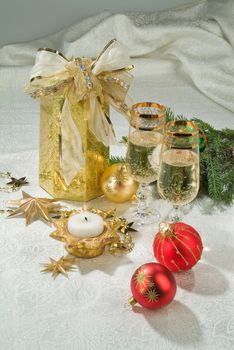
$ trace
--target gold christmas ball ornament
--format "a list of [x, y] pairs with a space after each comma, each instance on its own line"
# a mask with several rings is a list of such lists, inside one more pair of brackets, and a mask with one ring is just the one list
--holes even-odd
[[132, 197], [137, 191], [139, 183], [132, 178], [124, 163], [118, 163], [110, 166], [105, 170], [101, 178], [101, 188], [105, 196], [110, 200], [114, 202], [121, 203], [125, 202], [131, 199]]

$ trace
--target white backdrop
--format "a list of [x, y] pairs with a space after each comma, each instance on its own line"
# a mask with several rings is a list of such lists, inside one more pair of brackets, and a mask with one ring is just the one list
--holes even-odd
[[106, 10], [112, 13], [124, 13], [127, 11], [143, 11], [150, 12], [186, 4], [194, 3], [199, 1], [191, 0], [122, 0], [118, 1], [108, 0], [66, 0], [19, 0], [0, 0], [0, 47], [6, 44], [20, 42], [34, 39], [51, 34], [68, 26], [79, 20]]

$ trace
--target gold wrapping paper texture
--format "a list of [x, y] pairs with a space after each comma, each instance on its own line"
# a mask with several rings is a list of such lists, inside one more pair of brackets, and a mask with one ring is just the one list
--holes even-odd
[[[61, 112], [65, 98], [63, 94], [59, 95], [58, 94], [41, 97], [40, 143], [40, 157], [39, 176], [40, 186], [55, 198], [80, 201], [87, 201], [97, 197], [102, 194], [100, 187], [100, 179], [104, 171], [108, 165], [109, 155], [109, 148], [103, 145], [88, 128], [88, 122], [90, 110], [90, 104], [89, 99], [85, 99], [79, 102], [72, 101], [70, 107], [73, 120], [80, 133], [82, 141], [82, 148], [79, 152], [84, 152], [84, 167], [79, 170], [68, 187], [61, 174], [60, 161], [62, 148], [61, 147]], [[109, 107], [106, 103], [105, 109], [107, 114], [109, 114]]]

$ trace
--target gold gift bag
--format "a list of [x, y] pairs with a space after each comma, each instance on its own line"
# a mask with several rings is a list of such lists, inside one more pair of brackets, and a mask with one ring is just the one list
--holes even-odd
[[133, 67], [129, 65], [129, 58], [122, 46], [114, 38], [104, 49], [95, 61], [88, 58], [77, 58], [69, 61], [59, 52], [48, 49], [39, 49], [32, 72], [30, 84], [25, 91], [33, 97], [41, 97], [40, 146], [40, 186], [56, 198], [81, 201], [87, 201], [101, 195], [100, 184], [101, 176], [108, 165], [109, 153], [109, 145], [115, 141], [113, 128], [109, 116], [109, 103], [128, 118], [129, 110], [125, 102], [132, 77], [127, 71]]
[[102, 142], [98, 141], [94, 134], [91, 133], [88, 127], [88, 122], [90, 110], [90, 103], [89, 99], [82, 100], [71, 105], [72, 116], [75, 124], [80, 133], [82, 141], [82, 148], [81, 150], [84, 154], [84, 159], [82, 163], [82, 167], [77, 172], [69, 185], [66, 184], [64, 177], [61, 171], [62, 141], [60, 116], [61, 107], [64, 102], [64, 96], [46, 96], [41, 99], [40, 141], [40, 162], [39, 179], [41, 187], [43, 188], [53, 196], [59, 198], [83, 201], [87, 201], [102, 194], [100, 188], [100, 178], [105, 169], [108, 165], [109, 153], [109, 147], [105, 146]]

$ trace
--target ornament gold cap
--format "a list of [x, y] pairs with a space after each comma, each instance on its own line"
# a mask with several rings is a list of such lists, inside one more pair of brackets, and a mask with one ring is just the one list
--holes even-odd
[[159, 225], [159, 231], [164, 237], [167, 236], [173, 236], [174, 234], [173, 223], [169, 223], [161, 222]]
[[132, 306], [134, 306], [137, 302], [137, 300], [132, 296], [128, 299], [128, 303]]

